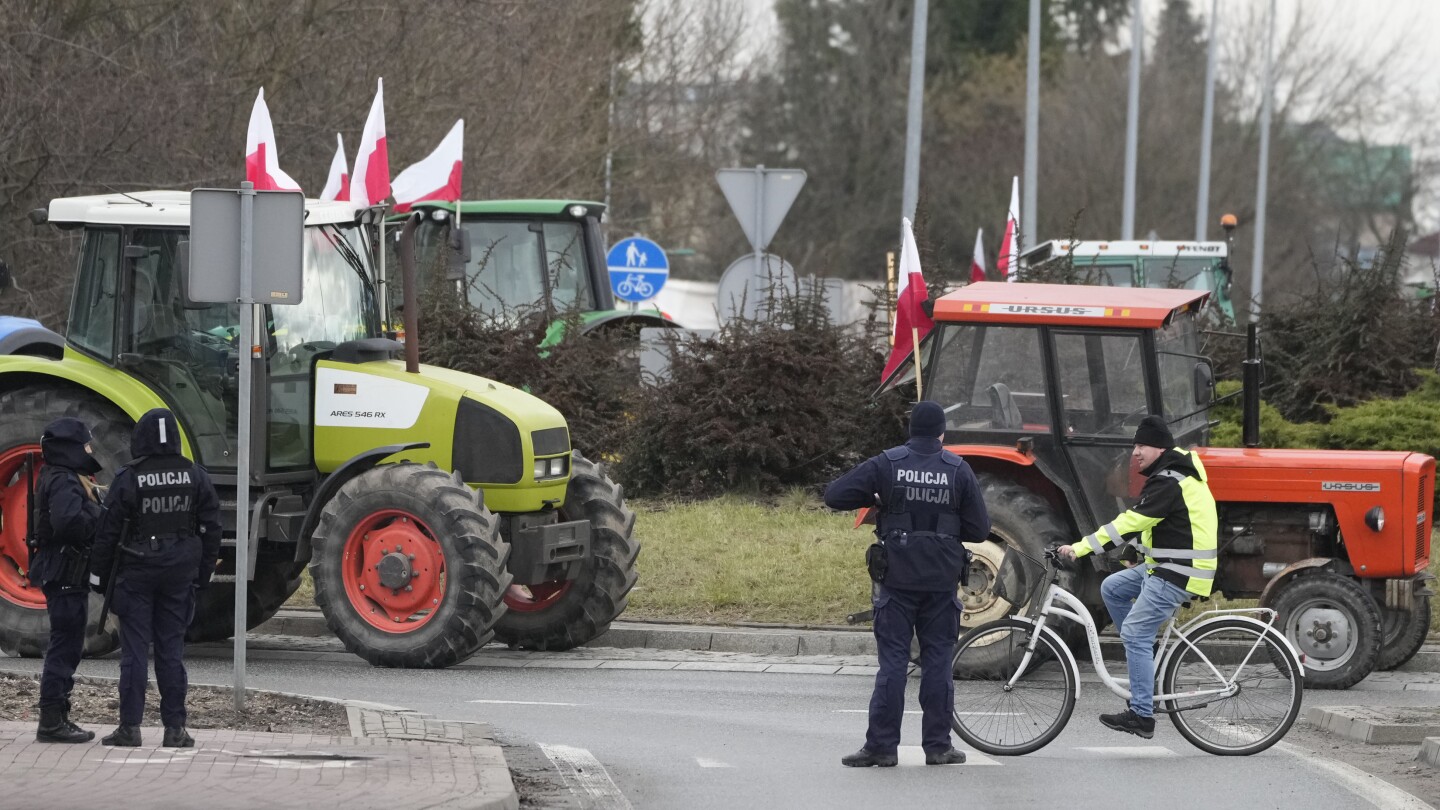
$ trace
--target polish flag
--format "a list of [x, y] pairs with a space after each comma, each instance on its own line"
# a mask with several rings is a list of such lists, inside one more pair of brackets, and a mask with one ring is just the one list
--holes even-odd
[[409, 210], [413, 203], [429, 200], [460, 201], [462, 190], [463, 151], [463, 119], [459, 119], [434, 151], [419, 162], [406, 168], [395, 177], [392, 186], [396, 212], [402, 213]]
[[263, 87], [257, 96], [248, 125], [246, 145], [246, 180], [252, 183], [256, 190], [275, 190], [300, 191], [300, 185], [279, 168], [275, 137], [271, 118], [265, 101]]
[[922, 340], [934, 328], [934, 320], [924, 310], [923, 305], [928, 299], [928, 290], [922, 274], [916, 245], [910, 220], [906, 217], [902, 221], [904, 235], [899, 274], [893, 347], [881, 376], [882, 383], [889, 378], [913, 352], [917, 341]]
[[365, 208], [382, 203], [390, 194], [391, 190], [383, 106], [383, 78], [377, 81], [377, 92], [365, 123], [352, 174], [350, 188], [350, 200], [356, 208]]
[[1008, 282], [1015, 282], [1019, 267], [1020, 246], [1019, 222], [1020, 216], [1018, 176], [1012, 181], [1012, 194], [1007, 217], [1006, 226], [997, 261], [997, 269], [1002, 279]]
[[337, 132], [337, 150], [332, 160], [326, 184], [320, 195], [319, 199], [345, 201], [349, 199], [349, 184], [350, 178], [343, 147], [343, 140]]
[[986, 280], [985, 257], [982, 244], [983, 229], [977, 229], [977, 234], [970, 271], [970, 280], [972, 283]]

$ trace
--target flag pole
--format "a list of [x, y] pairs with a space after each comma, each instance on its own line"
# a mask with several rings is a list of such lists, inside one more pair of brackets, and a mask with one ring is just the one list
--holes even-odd
[[893, 346], [895, 341], [895, 331], [898, 303], [896, 288], [896, 255], [894, 251], [887, 251], [886, 256], [886, 265], [888, 300], [895, 303], [895, 306], [886, 306], [887, 314], [889, 338], [890, 345]]
[[915, 375], [917, 390], [917, 401], [923, 400], [923, 386], [921, 370], [921, 358], [918, 331], [918, 327], [912, 325], [911, 329], [912, 343], [912, 350], [914, 354]]

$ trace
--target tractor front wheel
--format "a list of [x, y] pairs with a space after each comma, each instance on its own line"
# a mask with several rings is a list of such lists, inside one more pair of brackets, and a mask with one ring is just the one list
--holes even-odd
[[1328, 572], [1316, 572], [1296, 576], [1281, 585], [1272, 605], [1278, 614], [1277, 623], [1286, 637], [1305, 658], [1305, 687], [1321, 689], [1346, 689], [1364, 679], [1377, 665], [1383, 634], [1379, 607], [1369, 593], [1352, 578]]
[[641, 545], [633, 537], [635, 515], [625, 504], [621, 487], [613, 482], [597, 464], [577, 452], [572, 453], [572, 474], [560, 515], [562, 521], [590, 520], [591, 556], [577, 578], [530, 585], [531, 598], [510, 594], [504, 597], [509, 609], [496, 626], [496, 637], [514, 646], [538, 650], [564, 650], [579, 646], [603, 634], [626, 607], [629, 593], [637, 581], [636, 563]]
[[310, 568], [315, 586], [315, 599], [331, 629], [350, 651], [379, 667], [441, 668], [466, 660], [490, 640], [497, 617], [505, 610], [502, 597], [512, 577], [504, 568], [511, 547], [499, 536], [499, 521], [484, 506], [482, 494], [430, 464], [397, 463], [373, 468], [345, 483], [324, 509], [312, 539], [313, 556]]
[[[77, 417], [91, 429], [93, 453], [104, 467], [96, 479], [107, 485], [120, 465], [129, 458], [129, 438], [132, 426], [125, 414], [97, 396], [81, 390], [62, 387], [40, 386], [23, 388], [0, 395], [0, 649], [13, 656], [42, 657], [49, 640], [49, 621], [40, 587], [28, 580], [29, 559], [25, 539], [29, 505], [24, 463], [28, 454], [39, 460], [39, 439], [47, 423], [61, 416]], [[112, 614], [103, 628], [98, 625], [101, 597], [91, 594], [84, 652], [87, 656], [105, 655], [119, 647], [118, 625]]]

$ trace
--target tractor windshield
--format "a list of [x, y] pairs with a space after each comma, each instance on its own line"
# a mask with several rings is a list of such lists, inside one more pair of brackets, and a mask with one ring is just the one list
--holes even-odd
[[941, 403], [947, 414], [947, 431], [1048, 432], [1051, 423], [1039, 330], [1031, 327], [948, 324], [943, 326], [927, 368], [929, 380], [925, 388], [926, 398]]
[[1170, 258], [1151, 258], [1144, 261], [1145, 287], [1162, 288], [1204, 290], [1212, 289], [1212, 272], [1216, 262], [1211, 259], [1181, 258]]
[[[591, 310], [598, 306], [590, 282], [583, 223], [565, 220], [462, 219], [462, 226], [469, 234], [472, 255], [466, 267], [464, 285], [467, 304], [484, 316], [510, 321], [531, 312], [560, 313], [576, 309]], [[427, 285], [442, 276], [450, 222], [430, 220], [417, 234], [416, 245], [420, 275]]]

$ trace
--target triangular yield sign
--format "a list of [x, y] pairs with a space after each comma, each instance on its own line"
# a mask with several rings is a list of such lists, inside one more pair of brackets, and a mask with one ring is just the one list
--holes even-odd
[[[806, 172], [796, 169], [735, 169], [717, 170], [716, 179], [753, 249], [764, 250], [773, 238], [807, 179]], [[757, 237], [756, 208], [757, 204], [756, 191], [757, 182], [763, 176], [761, 188], [763, 213]]]

